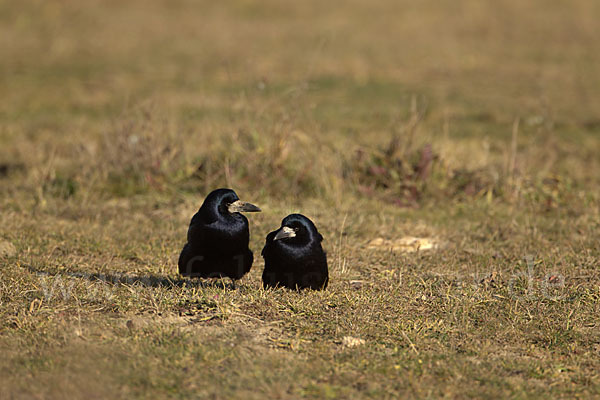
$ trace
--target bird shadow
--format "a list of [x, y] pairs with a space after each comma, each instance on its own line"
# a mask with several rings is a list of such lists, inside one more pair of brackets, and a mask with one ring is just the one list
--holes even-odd
[[118, 272], [114, 273], [106, 273], [78, 271], [50, 271], [46, 269], [40, 269], [26, 264], [25, 268], [39, 276], [50, 277], [67, 277], [83, 279], [92, 282], [100, 282], [113, 285], [137, 286], [170, 289], [188, 287], [230, 289], [234, 290], [238, 287], [232, 282], [227, 282], [222, 278], [201, 279], [197, 278], [181, 278], [173, 279], [169, 277], [154, 274], [136, 275]]

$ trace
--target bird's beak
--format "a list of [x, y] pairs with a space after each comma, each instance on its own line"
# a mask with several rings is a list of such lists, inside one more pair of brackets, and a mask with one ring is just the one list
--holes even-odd
[[238, 200], [228, 205], [228, 213], [245, 212], [260, 212], [261, 210], [260, 208], [250, 203], [245, 202]]
[[296, 231], [290, 227], [284, 226], [278, 231], [273, 240], [278, 240], [286, 238], [292, 238], [296, 236]]

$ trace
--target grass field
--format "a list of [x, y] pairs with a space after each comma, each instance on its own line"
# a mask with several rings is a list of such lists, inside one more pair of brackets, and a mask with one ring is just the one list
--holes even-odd
[[[593, 0], [404, 1], [291, 2], [238, 0], [229, 2], [159, 1], [0, 1], [0, 385], [3, 399], [32, 398], [547, 398], [600, 397], [600, 139], [600, 44], [599, 27], [600, 3]], [[255, 262], [252, 271], [238, 283], [181, 280], [176, 265], [190, 218], [211, 189], [232, 186], [243, 199], [259, 205], [264, 212], [249, 216]], [[331, 282], [324, 292], [261, 289], [263, 239], [289, 212], [301, 212], [313, 219], [324, 236]], [[369, 245], [374, 239], [395, 240], [409, 235], [437, 241], [436, 249], [407, 253]]]

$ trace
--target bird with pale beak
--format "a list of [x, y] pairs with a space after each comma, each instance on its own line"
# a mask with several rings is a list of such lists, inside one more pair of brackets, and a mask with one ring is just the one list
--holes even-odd
[[187, 234], [187, 241], [180, 254], [178, 265], [180, 274], [187, 277], [216, 278], [229, 277], [234, 283], [250, 271], [253, 261], [253, 254], [249, 247], [249, 226], [248, 219], [240, 213], [247, 212], [260, 212], [260, 208], [250, 203], [241, 201], [233, 190], [224, 188], [215, 190], [209, 194], [196, 214], [192, 217]]
[[292, 214], [284, 218], [280, 228], [268, 234], [262, 253], [265, 263], [265, 267], [262, 278], [264, 288], [279, 287], [286, 287], [292, 289], [301, 289], [308, 288], [316, 290], [326, 289], [328, 282], [328, 269], [326, 255], [321, 244], [323, 238], [312, 221], [303, 215], [299, 214]]

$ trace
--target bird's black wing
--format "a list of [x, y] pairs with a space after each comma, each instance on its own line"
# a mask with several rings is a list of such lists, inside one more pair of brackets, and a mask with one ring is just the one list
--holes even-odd
[[189, 245], [196, 245], [204, 242], [204, 238], [206, 230], [205, 231], [205, 226], [204, 222], [200, 219], [199, 213], [196, 213], [192, 218], [190, 225], [188, 229], [187, 238]]
[[261, 256], [265, 257], [266, 252], [268, 252], [268, 249], [269, 245], [273, 243], [274, 236], [275, 236], [277, 231], [272, 231], [274, 232], [270, 232], [266, 237], [265, 245], [262, 250], [261, 252]]

